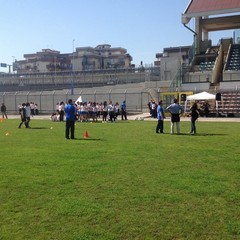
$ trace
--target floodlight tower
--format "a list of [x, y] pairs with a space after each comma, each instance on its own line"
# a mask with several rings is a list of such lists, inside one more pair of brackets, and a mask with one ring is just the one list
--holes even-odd
[[72, 62], [71, 77], [71, 95], [74, 95], [74, 44], [75, 40], [73, 40], [72, 43], [73, 50], [72, 53]]

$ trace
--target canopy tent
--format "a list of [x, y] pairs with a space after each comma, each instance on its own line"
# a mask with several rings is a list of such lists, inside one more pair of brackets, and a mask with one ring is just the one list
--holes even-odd
[[187, 96], [186, 100], [214, 100], [216, 99], [216, 95], [205, 92], [203, 92], [196, 94]]
[[[200, 92], [202, 93], [193, 94], [195, 95], [190, 95], [186, 97], [185, 106], [185, 113], [186, 111], [187, 105], [187, 101], [208, 100], [215, 100], [216, 102], [216, 109], [218, 112], [218, 101], [216, 99], [216, 95], [208, 93], [209, 92]], [[223, 100], [222, 98], [221, 100]]]

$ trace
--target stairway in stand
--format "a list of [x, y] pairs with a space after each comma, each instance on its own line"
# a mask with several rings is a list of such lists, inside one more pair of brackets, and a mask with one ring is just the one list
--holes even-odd
[[240, 115], [240, 92], [236, 91], [224, 91], [226, 92], [221, 92], [222, 100], [222, 105], [220, 101], [219, 104], [219, 113], [221, 113], [225, 114], [229, 117], [239, 117]]

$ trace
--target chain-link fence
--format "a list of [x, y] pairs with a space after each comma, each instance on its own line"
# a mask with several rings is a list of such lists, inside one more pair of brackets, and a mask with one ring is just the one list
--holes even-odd
[[12, 93], [10, 92], [0, 93], [0, 102], [5, 104], [7, 108], [7, 112], [13, 114], [17, 114], [19, 106], [23, 103], [32, 102], [38, 105], [38, 109], [41, 114], [49, 114], [56, 110], [56, 104], [62, 101], [65, 102], [70, 98], [77, 100], [81, 96], [83, 102], [96, 102], [101, 103], [105, 101], [109, 102], [110, 100], [114, 103], [118, 102], [120, 105], [123, 100], [125, 100], [127, 105], [127, 109], [129, 113], [143, 112], [148, 111], [148, 102], [151, 101], [151, 95], [147, 92], [130, 92], [127, 90], [120, 90], [108, 89], [110, 90], [99, 92], [97, 90], [87, 91], [76, 90], [73, 96], [70, 91], [52, 92], [18, 92]]

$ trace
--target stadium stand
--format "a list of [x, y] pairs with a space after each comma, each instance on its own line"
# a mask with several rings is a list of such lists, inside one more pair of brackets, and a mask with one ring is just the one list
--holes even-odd
[[240, 70], [240, 44], [234, 44], [236, 45], [232, 45], [229, 55], [226, 66], [225, 70], [228, 71], [236, 70]]

